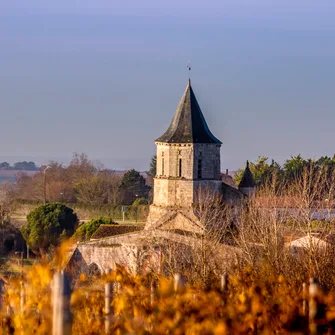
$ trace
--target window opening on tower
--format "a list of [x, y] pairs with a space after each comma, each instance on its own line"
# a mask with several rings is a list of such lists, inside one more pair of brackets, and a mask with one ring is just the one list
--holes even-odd
[[178, 171], [178, 177], [181, 177], [182, 175], [182, 160], [183, 159], [179, 158]]
[[201, 179], [202, 177], [202, 159], [198, 159], [198, 179]]

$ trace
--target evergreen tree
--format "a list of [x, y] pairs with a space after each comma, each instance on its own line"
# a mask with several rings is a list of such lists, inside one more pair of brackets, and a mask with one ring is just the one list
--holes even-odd
[[148, 173], [151, 177], [155, 177], [156, 176], [156, 172], [157, 156], [155, 155], [153, 155], [150, 162], [150, 167]]
[[131, 204], [138, 198], [147, 198], [149, 193], [150, 187], [146, 185], [146, 181], [144, 177], [136, 170], [133, 169], [126, 172], [123, 177], [120, 187], [120, 191], [123, 202], [123, 204]]

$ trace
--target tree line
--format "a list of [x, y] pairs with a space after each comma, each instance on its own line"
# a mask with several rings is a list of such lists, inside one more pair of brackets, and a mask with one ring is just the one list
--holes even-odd
[[24, 170], [29, 171], [38, 171], [39, 169], [34, 162], [30, 161], [31, 162], [23, 161], [21, 162], [17, 162], [12, 165], [11, 165], [7, 162], [1, 162], [0, 165], [0, 170], [9, 170], [20, 171]]
[[[43, 201], [44, 188], [47, 202], [58, 202], [77, 203], [91, 205], [97, 205], [108, 204], [114, 206], [131, 204], [137, 199], [144, 199], [148, 204], [152, 196], [152, 179], [155, 175], [156, 161], [156, 156], [152, 156], [146, 178], [139, 172], [133, 169], [123, 174], [105, 168], [101, 162], [90, 160], [86, 154], [74, 153], [71, 162], [66, 166], [56, 161], [49, 162], [47, 171], [44, 173], [45, 166], [32, 176], [23, 173], [18, 173], [14, 191], [11, 189], [11, 196], [26, 201]], [[317, 192], [328, 192], [335, 179], [335, 154], [333, 157], [323, 156], [317, 159], [305, 159], [299, 154], [285, 161], [282, 165], [272, 159], [262, 156], [248, 165], [254, 177], [256, 185], [259, 190], [266, 185], [271, 185], [278, 194], [286, 192], [287, 186], [303, 179], [304, 175], [316, 180], [323, 179], [323, 189]], [[244, 167], [235, 173], [234, 177], [237, 185], [241, 179]], [[25, 171], [28, 167], [22, 162], [14, 164], [13, 168], [25, 166]], [[28, 161], [32, 169], [36, 165]], [[1, 163], [0, 169], [7, 164]]]
[[[274, 160], [260, 155], [257, 160], [249, 163], [249, 167], [254, 177], [255, 183], [259, 189], [266, 186], [271, 186], [278, 194], [286, 192], [289, 186], [295, 183], [309, 180], [312, 184], [317, 185], [319, 193], [329, 192], [335, 179], [335, 154], [333, 157], [323, 156], [317, 159], [305, 159], [299, 154], [295, 156], [292, 156], [281, 165]], [[240, 169], [235, 173], [234, 177], [237, 185], [239, 183], [242, 177], [244, 169]], [[315, 181], [321, 181], [322, 178], [322, 183]]]
[[14, 196], [18, 199], [28, 201], [43, 201], [44, 193], [47, 202], [57, 202], [78, 203], [92, 205], [110, 204], [112, 206], [132, 204], [136, 199], [149, 199], [151, 195], [151, 187], [146, 183], [146, 179], [137, 171], [133, 169], [123, 174], [105, 168], [102, 163], [90, 160], [86, 154], [82, 154], [74, 153], [73, 157], [70, 163], [66, 166], [56, 161], [49, 162], [48, 169], [42, 166], [41, 170], [32, 176], [22, 173], [17, 174]]

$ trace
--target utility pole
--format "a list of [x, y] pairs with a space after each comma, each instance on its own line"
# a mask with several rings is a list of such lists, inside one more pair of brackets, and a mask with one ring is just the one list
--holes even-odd
[[46, 204], [46, 171], [51, 168], [50, 166], [46, 166], [43, 170], [43, 204]]

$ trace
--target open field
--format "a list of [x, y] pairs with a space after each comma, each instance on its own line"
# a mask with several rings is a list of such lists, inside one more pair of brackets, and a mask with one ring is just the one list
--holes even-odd
[[[107, 205], [97, 206], [89, 206], [77, 204], [65, 203], [68, 207], [72, 208], [77, 215], [80, 222], [85, 222], [91, 219], [101, 217], [110, 217], [116, 222], [121, 224], [123, 223], [127, 224], [136, 223], [142, 223], [146, 221], [149, 206], [145, 205], [141, 205], [138, 212], [136, 221], [136, 214], [135, 210], [131, 206], [127, 206], [127, 211], [125, 214], [125, 222], [122, 221], [121, 205], [116, 208]], [[26, 222], [26, 218], [29, 212], [33, 210], [42, 203], [27, 203], [21, 204], [19, 203], [10, 215], [13, 223], [16, 225], [21, 226]]]

